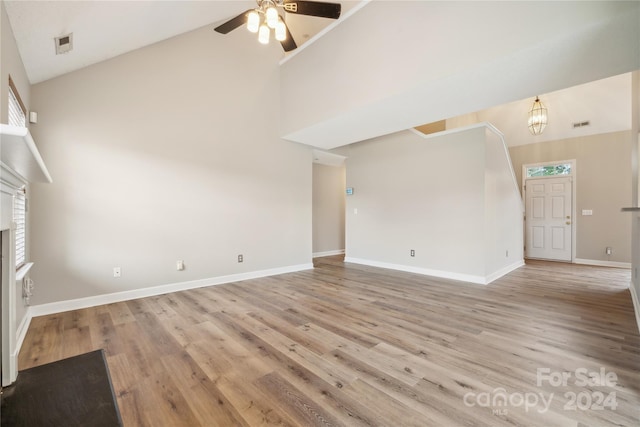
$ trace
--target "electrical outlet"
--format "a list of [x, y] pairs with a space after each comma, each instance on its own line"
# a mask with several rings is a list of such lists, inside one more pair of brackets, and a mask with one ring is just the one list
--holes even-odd
[[183, 260], [178, 260], [176, 264], [177, 271], [183, 271], [185, 269], [184, 262]]
[[122, 277], [121, 276], [121, 268], [119, 267], [114, 267], [113, 270], [113, 277], [116, 278]]
[[413, 250], [410, 250], [410, 255], [411, 257], [415, 257], [415, 250], [411, 249]]
[[243, 255], [241, 254], [239, 255], [238, 256], [238, 263], [242, 263], [243, 261]]
[[610, 247], [606, 247], [606, 250], [605, 251], [607, 255], [611, 255], [612, 253], [612, 248]]

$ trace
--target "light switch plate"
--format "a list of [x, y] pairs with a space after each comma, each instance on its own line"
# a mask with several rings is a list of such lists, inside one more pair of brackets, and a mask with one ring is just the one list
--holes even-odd
[[582, 215], [585, 216], [589, 216], [593, 215], [593, 211], [591, 210], [583, 209], [582, 211]]

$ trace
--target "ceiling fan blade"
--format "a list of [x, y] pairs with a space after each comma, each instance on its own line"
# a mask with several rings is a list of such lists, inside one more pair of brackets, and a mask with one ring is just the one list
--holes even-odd
[[285, 24], [286, 34], [286, 39], [280, 42], [285, 52], [288, 52], [293, 50], [297, 48], [297, 45], [290, 32], [287, 26]]
[[247, 22], [247, 16], [249, 12], [253, 11], [253, 9], [250, 9], [235, 17], [220, 25], [214, 29], [217, 33], [226, 34], [239, 27]]
[[339, 19], [341, 12], [341, 4], [337, 3], [320, 2], [312, 1], [292, 1], [284, 0], [283, 7], [286, 12], [305, 15], [335, 19]]

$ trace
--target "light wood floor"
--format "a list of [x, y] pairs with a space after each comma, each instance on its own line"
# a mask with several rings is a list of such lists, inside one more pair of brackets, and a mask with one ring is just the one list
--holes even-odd
[[[104, 347], [118, 403], [126, 426], [338, 425], [397, 426], [640, 426], [640, 341], [628, 288], [629, 270], [533, 262], [486, 287], [343, 263], [339, 257], [317, 259], [315, 270], [159, 296], [36, 318], [32, 322], [18, 359], [21, 370]], [[615, 384], [579, 386], [576, 369], [616, 374]], [[571, 373], [566, 386], [536, 385], [538, 367], [554, 374]], [[521, 402], [541, 395], [551, 404], [545, 413], [542, 401], [527, 411]], [[508, 404], [491, 406], [485, 400], [503, 392]], [[599, 397], [615, 393], [616, 410]], [[603, 409], [584, 409], [599, 401], [607, 406]], [[573, 391], [577, 401], [575, 410], [570, 409]]]

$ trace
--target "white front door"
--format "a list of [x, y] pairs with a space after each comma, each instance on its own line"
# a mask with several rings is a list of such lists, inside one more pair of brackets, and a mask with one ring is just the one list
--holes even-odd
[[572, 261], [572, 183], [570, 177], [555, 178], [528, 179], [525, 184], [526, 204], [525, 220], [526, 232], [526, 257], [563, 261]]

